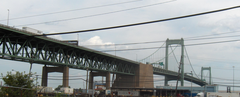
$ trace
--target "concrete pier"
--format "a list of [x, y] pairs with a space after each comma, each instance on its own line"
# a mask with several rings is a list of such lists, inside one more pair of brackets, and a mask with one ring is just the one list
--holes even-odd
[[45, 65], [42, 70], [42, 81], [41, 86], [47, 86], [48, 82], [48, 73], [54, 72], [58, 72], [63, 73], [63, 84], [62, 82], [63, 86], [64, 87], [68, 87], [69, 85], [69, 67], [65, 66], [59, 67], [48, 67]]

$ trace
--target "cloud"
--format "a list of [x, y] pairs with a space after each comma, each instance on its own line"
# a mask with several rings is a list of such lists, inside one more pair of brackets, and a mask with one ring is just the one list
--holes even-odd
[[[80, 17], [97, 14], [130, 8], [167, 1], [168, 0], [140, 0], [140, 1], [132, 3], [85, 10], [74, 11], [63, 13], [27, 18], [16, 20], [10, 20], [10, 25], [21, 25], [41, 22], [45, 22], [45, 24], [33, 25], [26, 25], [28, 26], [42, 31], [46, 33], [66, 32], [113, 26], [134, 23], [156, 20], [191, 14], [195, 13], [224, 8], [239, 4], [239, 1], [229, 0], [181, 0], [149, 7], [136, 9], [117, 13], [107, 14], [91, 17], [75, 19], [67, 21], [49, 23], [46, 21], [52, 21]], [[238, 30], [240, 27], [239, 25], [240, 17], [239, 9], [232, 10], [206, 15], [188, 18], [158, 23], [131, 27], [100, 31], [97, 31], [85, 33], [79, 33], [79, 38], [81, 41], [81, 45], [98, 50], [111, 50], [118, 49], [145, 48], [161, 46], [163, 43], [150, 44], [150, 43], [134, 45], [116, 45], [114, 44], [129, 43], [135, 43], [151, 41], [163, 41], [167, 39], [177, 39], [196, 36], [209, 35], [216, 35], [223, 32]], [[68, 1], [50, 0], [33, 1], [25, 0], [18, 1], [6, 0], [1, 1], [0, 13], [0, 19], [7, 19], [7, 9], [10, 9], [10, 18], [27, 16], [32, 15], [62, 11], [109, 4], [120, 2], [125, 2], [130, 0], [91, 0], [93, 1], [82, 0]], [[204, 59], [216, 60], [219, 58], [225, 58], [226, 60], [233, 59], [238, 60], [240, 51], [240, 42], [232, 42], [234, 43], [229, 43], [206, 45], [187, 47], [188, 53], [190, 57], [193, 56], [204, 60], [192, 60], [191, 63], [201, 66], [218, 66], [219, 63], [222, 66], [227, 66], [230, 64], [224, 65], [220, 62], [206, 61]], [[153, 53], [157, 49], [150, 49], [148, 50], [137, 50], [110, 52], [106, 53], [115, 54], [118, 56], [132, 60], [137, 60], [145, 57]], [[61, 40], [77, 40], [76, 34], [47, 36], [49, 37]], [[193, 41], [185, 41], [185, 44], [192, 44], [204, 42], [218, 41], [231, 39], [233, 38], [226, 38], [222, 39], [218, 39]], [[165, 50], [162, 50], [158, 57], [161, 56], [161, 58], [165, 56]], [[176, 64], [174, 57], [171, 57], [170, 61], [174, 64]], [[106, 45], [104, 46], [87, 46], [89, 45]], [[6, 21], [0, 21], [2, 24], [6, 24]], [[175, 52], [177, 56], [179, 51], [179, 50]], [[200, 72], [200, 67], [196, 68]], [[179, 54], [176, 58], [180, 59]], [[112, 46], [106, 46], [108, 45], [114, 45]], [[41, 69], [38, 73], [41, 73]], [[212, 76], [218, 76], [217, 74]], [[191, 69], [188, 69], [187, 72]], [[170, 64], [173, 66], [177, 66]]]
[[222, 16], [221, 15], [218, 17], [209, 17], [205, 19], [202, 20], [199, 24], [202, 26], [212, 28], [212, 32], [216, 34], [217, 34], [229, 31], [235, 31], [239, 30], [240, 26], [240, 23], [237, 21], [240, 21], [240, 15], [231, 15], [227, 16], [229, 15], [225, 16], [226, 15]]
[[98, 48], [102, 49], [107, 48], [114, 48], [111, 46], [107, 46], [110, 45], [114, 45], [114, 43], [110, 42], [103, 42], [103, 40], [99, 37], [101, 36], [96, 36], [92, 37], [89, 39], [83, 42], [81, 42], [81, 45], [86, 46], [92, 48], [96, 48], [94, 49]]
[[95, 36], [93, 37], [88, 40], [84, 42], [83, 41], [83, 45], [106, 45], [115, 44], [110, 42], [105, 42], [105, 44], [99, 36]]

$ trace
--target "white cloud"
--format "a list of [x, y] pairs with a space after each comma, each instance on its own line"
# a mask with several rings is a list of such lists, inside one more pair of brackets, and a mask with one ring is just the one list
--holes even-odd
[[91, 38], [85, 42], [83, 42], [83, 45], [105, 45], [114, 44], [110, 42], [103, 43], [102, 39], [98, 36], [95, 36]]
[[225, 15], [221, 16], [221, 15], [215, 18], [216, 17], [209, 17], [200, 22], [199, 24], [206, 27], [210, 27], [212, 28], [212, 32], [217, 34], [220, 33], [226, 32], [229, 31], [235, 31], [239, 30], [240, 26], [240, 23], [238, 22], [240, 19], [240, 14], [238, 15], [227, 15], [227, 16]]
[[[81, 41], [81, 45], [114, 45], [114, 46], [86, 46], [98, 50], [113, 50], [115, 49], [115, 44], [128, 43], [132, 43], [152, 41], [166, 40], [167, 38], [172, 39], [178, 39], [188, 37], [205, 35], [210, 34], [217, 34], [219, 33], [237, 30], [240, 28], [239, 24], [240, 16], [239, 9], [236, 9], [228, 11], [194, 17], [171, 21], [125, 28], [114, 29], [114, 30], [97, 31], [85, 33], [78, 33]], [[108, 14], [99, 16], [75, 19], [61, 22], [47, 23], [36, 25], [27, 25], [29, 26], [47, 33], [65, 32], [90, 29], [127, 24], [161, 19], [196, 13], [206, 11], [229, 7], [239, 4], [239, 0], [179, 0], [169, 3], [143, 8], [116, 13]], [[4, 0], [1, 2], [0, 13], [0, 19], [7, 19], [7, 9], [10, 9], [10, 18], [27, 16], [31, 15], [76, 9], [120, 2], [130, 1], [128, 0], [89, 0], [70, 1], [48, 0], [35, 1], [29, 0], [14, 1], [12, 0]], [[80, 17], [124, 9], [167, 1], [165, 0], [140, 0], [140, 1], [132, 3], [85, 10], [74, 11], [58, 14], [27, 18], [16, 20], [10, 20], [10, 25], [12, 26], [50, 21]], [[216, 60], [220, 58], [225, 58], [226, 60], [233, 59], [238, 60], [240, 51], [240, 42], [234, 42], [232, 43], [228, 43], [209, 45], [187, 47], [188, 53], [190, 57], [193, 56], [202, 59], [207, 59]], [[144, 58], [154, 52], [154, 48], [149, 50], [117, 51], [115, 55], [134, 60]], [[151, 44], [149, 43], [145, 44], [116, 46], [116, 49], [147, 48], [160, 46], [163, 44], [161, 43]], [[191, 64], [196, 64], [200, 66], [215, 66], [222, 63], [202, 60], [193, 60]], [[61, 40], [73, 40], [77, 39], [76, 34], [70, 34], [68, 35], [61, 35], [47, 36]], [[185, 41], [186, 44], [226, 40], [234, 38], [225, 38], [223, 39], [202, 40], [196, 41]], [[163, 49], [159, 55], [162, 57], [166, 54]], [[0, 21], [1, 24], [6, 24], [6, 21]], [[172, 63], [176, 63], [174, 59], [171, 59]], [[233, 64], [226, 63], [226, 67]], [[107, 52], [113, 54], [115, 52]], [[37, 73], [41, 74], [41, 70]], [[220, 75], [212, 75], [216, 77]]]
[[110, 42], [103, 42], [103, 40], [99, 37], [101, 36], [95, 36], [91, 38], [86, 41], [82, 42], [81, 41], [81, 45], [92, 48], [96, 48], [94, 49], [98, 48], [102, 49], [107, 48], [113, 48], [113, 46], [107, 46], [110, 45], [114, 45], [114, 43]]

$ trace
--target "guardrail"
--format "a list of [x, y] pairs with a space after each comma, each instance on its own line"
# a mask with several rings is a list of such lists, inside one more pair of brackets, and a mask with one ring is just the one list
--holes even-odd
[[[178, 72], [173, 71], [164, 69], [163, 68], [153, 67], [153, 73], [155, 74], [159, 74], [164, 75], [173, 76], [177, 77], [178, 76]], [[184, 79], [190, 81], [197, 83], [199, 83], [208, 84], [206, 82], [202, 81], [202, 80], [192, 76], [185, 74], [184, 75]]]
[[[44, 33], [43, 35], [35, 33], [21, 29], [10, 26], [4, 25], [5, 24], [0, 24], [0, 26], [14, 30], [20, 31], [26, 33], [30, 34], [34, 36], [44, 37], [45, 38], [56, 41], [63, 43], [65, 43], [75, 46], [77, 45], [75, 45], [65, 42], [61, 42], [63, 41], [53, 38], [44, 36]], [[78, 47], [79, 46], [77, 46], [77, 47]]]

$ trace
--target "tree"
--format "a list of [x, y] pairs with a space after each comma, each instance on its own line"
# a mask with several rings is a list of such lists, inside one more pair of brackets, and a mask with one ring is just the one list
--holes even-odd
[[30, 97], [34, 95], [35, 91], [33, 89], [34, 85], [33, 83], [33, 79], [30, 79], [31, 72], [30, 74], [26, 74], [25, 72], [21, 72], [21, 73], [17, 71], [16, 72], [14, 75], [12, 72], [7, 72], [7, 75], [5, 76], [4, 77], [2, 73], [1, 76], [2, 74], [2, 78], [4, 82], [4, 86], [8, 86], [6, 87], [2, 87], [1, 89], [4, 94], [8, 94], [8, 97], [20, 97], [18, 96], [22, 95], [22, 97]]
[[54, 89], [57, 91], [59, 91], [61, 87], [64, 87], [62, 85], [58, 85], [58, 87]]
[[82, 92], [82, 89], [80, 88], [79, 87], [79, 92], [83, 93]]

